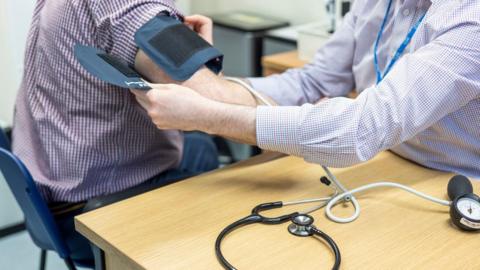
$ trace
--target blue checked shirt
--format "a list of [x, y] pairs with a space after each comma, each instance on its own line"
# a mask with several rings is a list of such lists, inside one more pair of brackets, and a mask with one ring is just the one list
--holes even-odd
[[[401, 156], [430, 168], [480, 177], [480, 1], [438, 0], [396, 0], [389, 15], [385, 31], [378, 50], [380, 69], [384, 70], [410, 29], [422, 15], [426, 16], [405, 53], [386, 77], [377, 86], [373, 58], [373, 47], [387, 8], [388, 0], [356, 0], [342, 27], [337, 31], [327, 45], [320, 49], [312, 63], [301, 69], [290, 70], [283, 74], [261, 79], [250, 79], [253, 86], [283, 106], [276, 107], [260, 106], [257, 110], [257, 140], [261, 148], [290, 154], [302, 157], [308, 161], [334, 167], [343, 167], [367, 161], [380, 152], [389, 149]], [[351, 89], [357, 89], [359, 96], [355, 99], [343, 98]], [[329, 100], [312, 105], [324, 97], [329, 97]]]

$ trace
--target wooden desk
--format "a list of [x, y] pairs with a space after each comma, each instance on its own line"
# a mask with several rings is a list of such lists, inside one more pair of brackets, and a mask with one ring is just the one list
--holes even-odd
[[[216, 236], [225, 226], [250, 213], [252, 207], [262, 202], [317, 197], [329, 194], [330, 190], [319, 183], [318, 178], [324, 174], [319, 166], [306, 163], [300, 159], [291, 157], [282, 158], [262, 164], [256, 164], [258, 160], [264, 161], [267, 156], [260, 156], [254, 160], [153, 191], [77, 217], [76, 222], [77, 229], [106, 252], [108, 269], [221, 269], [215, 258], [214, 245]], [[465, 233], [451, 227], [447, 208], [422, 200], [396, 189], [382, 189], [367, 192], [357, 196], [363, 210], [358, 220], [349, 224], [336, 224], [326, 219], [323, 211], [315, 212], [316, 225], [334, 238], [342, 252], [342, 269], [480, 269], [480, 234]], [[302, 239], [291, 236], [287, 231], [288, 224], [274, 226], [254, 225], [242, 228], [226, 239], [223, 249], [228, 259], [240, 269], [330, 269], [334, 259], [328, 248], [313, 239]], [[405, 184], [439, 197], [445, 197], [447, 182], [452, 175], [421, 168], [386, 151], [368, 163], [347, 169], [332, 170], [344, 184], [351, 188], [378, 180], [391, 180]], [[351, 207], [339, 206], [336, 212], [341, 215], [351, 211]], [[282, 209], [289, 212], [294, 209]], [[476, 183], [477, 192], [480, 186]]]
[[262, 57], [263, 75], [267, 76], [275, 74], [282, 73], [287, 70], [293, 68], [299, 68], [303, 66], [308, 63], [299, 59], [297, 51], [290, 51], [292, 52], [281, 53]]

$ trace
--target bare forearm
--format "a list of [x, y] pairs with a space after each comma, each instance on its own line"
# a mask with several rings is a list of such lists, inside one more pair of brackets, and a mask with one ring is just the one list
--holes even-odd
[[223, 76], [216, 75], [209, 70], [205, 68], [198, 72], [189, 80], [184, 83], [185, 86], [195, 90], [204, 96], [210, 99], [224, 103], [255, 107], [257, 106], [257, 101], [251, 93], [242, 86], [236, 83], [225, 80]]
[[198, 129], [208, 133], [223, 136], [239, 142], [254, 145], [256, 145], [256, 109], [248, 106], [236, 105], [214, 102], [210, 107], [204, 121], [203, 120]]

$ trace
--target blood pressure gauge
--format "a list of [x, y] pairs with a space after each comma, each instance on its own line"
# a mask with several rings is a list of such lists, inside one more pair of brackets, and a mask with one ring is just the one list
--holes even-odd
[[452, 221], [455, 225], [461, 229], [471, 231], [480, 230], [480, 199], [477, 195], [471, 194], [467, 194], [458, 197], [454, 200], [451, 206], [450, 213]]
[[464, 176], [459, 175], [452, 178], [448, 186], [448, 195], [452, 201], [450, 211], [450, 215], [453, 223], [460, 229], [470, 231], [480, 231], [480, 197], [474, 194], [473, 193], [473, 188], [471, 182]]

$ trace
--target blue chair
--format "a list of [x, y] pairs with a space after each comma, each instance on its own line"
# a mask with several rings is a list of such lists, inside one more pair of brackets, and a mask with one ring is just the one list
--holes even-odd
[[1, 127], [0, 129], [0, 148], [7, 149], [5, 150], [11, 151], [11, 146], [10, 141], [6, 133], [5, 132]]
[[61, 236], [53, 217], [49, 209], [38, 191], [36, 186], [28, 170], [20, 160], [10, 152], [4, 149], [0, 149], [0, 169], [7, 183], [18, 203], [25, 217], [26, 226], [29, 233], [35, 244], [42, 249], [41, 258], [40, 269], [44, 269], [46, 260], [46, 251], [51, 250], [56, 251], [66, 264], [69, 270], [75, 270], [76, 268], [73, 261], [70, 256], [70, 252], [65, 242]]

